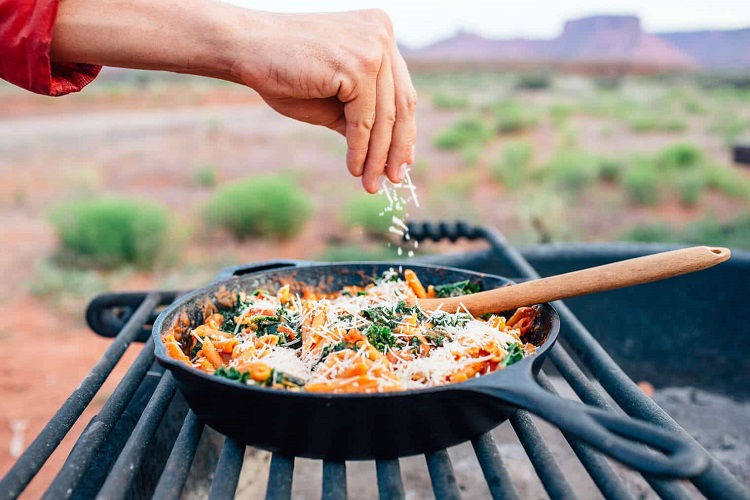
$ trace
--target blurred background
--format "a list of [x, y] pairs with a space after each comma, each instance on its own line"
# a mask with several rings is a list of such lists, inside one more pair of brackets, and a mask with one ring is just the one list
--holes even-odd
[[[338, 134], [277, 116], [250, 89], [197, 77], [108, 68], [82, 93], [59, 98], [39, 97], [0, 81], [0, 266], [5, 285], [0, 290], [0, 476], [4, 473], [109, 345], [86, 329], [82, 314], [89, 298], [106, 290], [181, 289], [202, 286], [226, 265], [283, 257], [328, 260], [393, 259], [398, 242], [388, 236], [389, 219], [378, 216], [387, 203], [385, 197], [367, 195], [345, 168], [345, 142]], [[750, 170], [742, 162], [742, 146], [750, 146], [750, 4], [743, 2], [586, 3], [527, 3], [507, 9], [471, 2], [433, 2], [429, 11], [405, 2], [379, 3], [392, 17], [419, 96], [417, 160], [410, 171], [422, 205], [408, 207], [410, 219], [463, 219], [496, 227], [516, 245], [573, 241], [659, 241], [750, 248]], [[78, 432], [107, 398], [117, 380], [109, 380], [76, 428]], [[342, 10], [370, 6], [365, 2], [328, 2], [315, 6], [319, 10]], [[51, 471], [62, 463], [74, 439], [71, 435], [46, 467]], [[244, 6], [278, 11], [277, 2], [243, 2]], [[309, 11], [309, 3], [287, 2], [284, 11]], [[445, 250], [424, 245], [417, 254]]]

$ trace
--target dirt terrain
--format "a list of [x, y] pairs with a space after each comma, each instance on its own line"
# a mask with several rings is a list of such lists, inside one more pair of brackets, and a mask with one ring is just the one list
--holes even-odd
[[[331, 242], [355, 241], [363, 235], [345, 231], [339, 214], [347, 199], [361, 192], [360, 182], [345, 171], [343, 139], [332, 132], [291, 121], [274, 113], [250, 92], [239, 93], [231, 87], [178, 89], [128, 89], [119, 93], [94, 92], [57, 100], [43, 99], [5, 88], [0, 93], [0, 241], [0, 274], [5, 279], [0, 295], [0, 389], [0, 476], [5, 473], [110, 344], [88, 330], [82, 318], [86, 302], [102, 289], [129, 290], [191, 288], [201, 286], [225, 265], [276, 258], [317, 258]], [[103, 192], [132, 196], [160, 202], [173, 210], [186, 241], [177, 265], [147, 272], [129, 269], [97, 274], [97, 279], [74, 290], [54, 282], [44, 265], [55, 253], [58, 244], [47, 217], [61, 201], [90, 197]], [[410, 212], [413, 219], [464, 218], [493, 225], [519, 243], [530, 242], [530, 230], [516, 212], [515, 202], [504, 187], [491, 180], [486, 168], [465, 169], [458, 153], [439, 151], [433, 147], [433, 134], [454, 122], [461, 113], [436, 109], [424, 98], [418, 115], [419, 139], [413, 175], [423, 206]], [[301, 234], [289, 241], [248, 240], [241, 243], [201, 225], [200, 213], [212, 190], [195, 182], [195, 171], [208, 165], [217, 171], [219, 185], [267, 172], [290, 172], [314, 199], [314, 216]], [[709, 211], [726, 217], [741, 213], [746, 207], [709, 194], [693, 210], [670, 206], [622, 210], [620, 205], [607, 203], [607, 189], [586, 196], [569, 213], [587, 240], [615, 239], [624, 227], [655, 217], [670, 217], [675, 224], [697, 219]], [[661, 133], [641, 137], [618, 125], [605, 140], [600, 129], [613, 126], [595, 118], [575, 118], [580, 149], [613, 155], [636, 151], [653, 153], [676, 140], [675, 134]], [[112, 376], [27, 492], [27, 498], [38, 497], [66, 457], [77, 435], [106, 399], [140, 348], [132, 346]], [[719, 161], [729, 162], [719, 138], [704, 135], [701, 123], [693, 123], [676, 138], [698, 143]], [[551, 126], [543, 124], [522, 136], [534, 142], [540, 162], [550, 158], [557, 137]], [[505, 139], [496, 139], [482, 155], [486, 160], [496, 154]]]

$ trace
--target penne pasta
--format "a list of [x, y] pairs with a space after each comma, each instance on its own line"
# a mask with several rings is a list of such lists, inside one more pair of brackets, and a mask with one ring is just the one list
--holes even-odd
[[205, 372], [244, 383], [297, 391], [340, 393], [394, 391], [462, 382], [504, 368], [533, 353], [535, 348], [521, 339], [533, 327], [538, 308], [520, 308], [509, 318], [494, 315], [477, 319], [462, 311], [423, 311], [416, 307], [407, 307], [405, 298], [453, 296], [478, 291], [478, 286], [467, 281], [425, 286], [414, 271], [407, 269], [401, 275], [392, 269], [366, 286], [347, 286], [332, 294], [306, 287], [296, 294], [287, 283], [274, 293], [264, 290], [233, 292], [222, 290], [215, 303], [206, 301], [203, 324], [191, 329], [182, 314], [173, 329], [162, 337], [169, 356]]

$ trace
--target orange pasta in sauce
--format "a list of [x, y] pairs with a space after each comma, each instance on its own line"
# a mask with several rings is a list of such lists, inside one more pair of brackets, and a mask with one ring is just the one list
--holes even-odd
[[294, 295], [287, 284], [274, 293], [263, 290], [218, 293], [215, 301], [206, 301], [203, 323], [195, 328], [187, 327], [184, 315], [163, 337], [169, 356], [202, 371], [244, 383], [298, 391], [339, 393], [396, 391], [460, 382], [501, 369], [533, 353], [535, 346], [522, 340], [539, 313], [536, 307], [520, 308], [509, 318], [493, 315], [477, 319], [465, 311], [423, 311], [417, 307], [407, 307], [407, 299], [414, 297], [447, 297], [477, 292], [479, 287], [467, 281], [425, 287], [415, 272], [407, 268], [402, 275], [392, 269], [365, 287], [347, 286], [334, 294], [308, 289]]

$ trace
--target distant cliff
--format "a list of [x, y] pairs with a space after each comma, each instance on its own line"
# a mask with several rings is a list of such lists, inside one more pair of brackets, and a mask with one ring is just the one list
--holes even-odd
[[731, 30], [705, 31], [663, 33], [656, 35], [693, 58], [701, 67], [709, 69], [744, 69], [750, 71], [750, 28]]
[[459, 62], [542, 63], [613, 65], [656, 68], [670, 70], [715, 69], [750, 69], [750, 29], [737, 30], [650, 34], [643, 31], [638, 16], [593, 16], [566, 22], [561, 35], [551, 40], [523, 39], [491, 40], [472, 33], [460, 32], [452, 37], [417, 50], [406, 51], [406, 57], [414, 61], [455, 63]]

